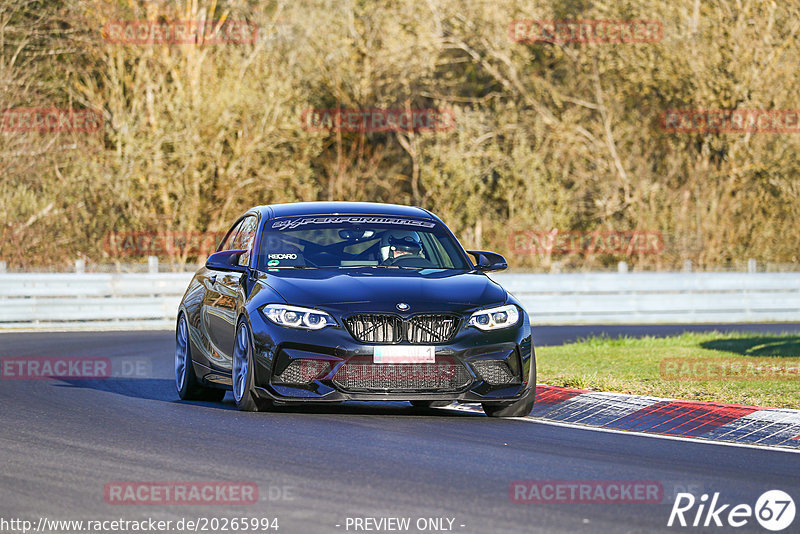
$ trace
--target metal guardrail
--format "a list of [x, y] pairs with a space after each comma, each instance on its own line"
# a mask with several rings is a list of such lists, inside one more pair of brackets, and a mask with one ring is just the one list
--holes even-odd
[[165, 327], [174, 325], [178, 305], [192, 277], [191, 273], [94, 274], [72, 273], [57, 274], [41, 273], [0, 274], [0, 328], [23, 328], [46, 329], [78, 327]]
[[790, 321], [800, 321], [800, 273], [623, 273], [551, 274], [501, 274], [492, 276], [520, 300], [535, 324], [670, 323], [712, 323]]
[[[769, 321], [800, 321], [800, 273], [599, 273], [577, 274], [528, 274], [500, 273], [491, 276], [518, 298], [529, 312], [534, 324], [758, 322]], [[178, 305], [191, 277], [189, 273], [93, 274], [0, 274], [0, 329], [50, 329], [88, 327], [160, 328], [173, 326]]]

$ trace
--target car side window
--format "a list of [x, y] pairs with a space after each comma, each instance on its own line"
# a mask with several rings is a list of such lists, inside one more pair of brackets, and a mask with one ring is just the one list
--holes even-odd
[[244, 219], [233, 242], [233, 249], [245, 249], [247, 252], [241, 255], [239, 261], [239, 265], [248, 265], [250, 259], [257, 226], [257, 217], [251, 216]]
[[243, 220], [236, 223], [231, 229], [227, 235], [224, 242], [220, 245], [219, 251], [234, 250], [233, 243], [241, 226], [244, 221]]

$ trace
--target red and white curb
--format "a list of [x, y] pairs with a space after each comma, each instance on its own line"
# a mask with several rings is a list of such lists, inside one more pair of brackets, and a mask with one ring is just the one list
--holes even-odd
[[[528, 418], [537, 420], [588, 426], [612, 430], [636, 432], [761, 446], [780, 447], [800, 450], [800, 410], [770, 408], [699, 401], [686, 401], [643, 396], [598, 392], [542, 385], [538, 385], [535, 406]], [[481, 411], [478, 405], [461, 405], [458, 409], [469, 411]]]

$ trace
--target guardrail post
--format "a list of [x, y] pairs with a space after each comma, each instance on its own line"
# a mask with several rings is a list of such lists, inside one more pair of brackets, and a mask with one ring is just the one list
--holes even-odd
[[157, 256], [148, 256], [148, 272], [151, 273], [158, 273], [159, 271], [159, 261]]
[[621, 261], [619, 262], [618, 263], [618, 272], [621, 273], [627, 273], [628, 271], [628, 266], [626, 262], [625, 261]]
[[83, 259], [76, 259], [75, 262], [75, 272], [78, 274], [84, 274], [85, 272], [85, 260]]
[[685, 260], [683, 263], [683, 272], [692, 272], [693, 265], [691, 260]]
[[754, 258], [750, 258], [749, 260], [748, 258], [747, 268], [747, 272], [750, 273], [756, 273], [757, 271], [757, 263], [755, 259]]

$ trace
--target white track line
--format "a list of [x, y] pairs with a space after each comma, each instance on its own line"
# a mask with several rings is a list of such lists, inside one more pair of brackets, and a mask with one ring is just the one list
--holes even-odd
[[[506, 418], [510, 420], [517, 420], [529, 423], [549, 425], [575, 429], [626, 435], [657, 439], [695, 443], [699, 443], [732, 447], [781, 452], [800, 454], [800, 450], [778, 446], [762, 446], [751, 444], [721, 441], [698, 438], [639, 432], [597, 427], [584, 424], [567, 423], [547, 420], [529, 416], [521, 417]], [[452, 406], [440, 408], [447, 410], [458, 411], [481, 412], [482, 410], [462, 405], [460, 406]]]

